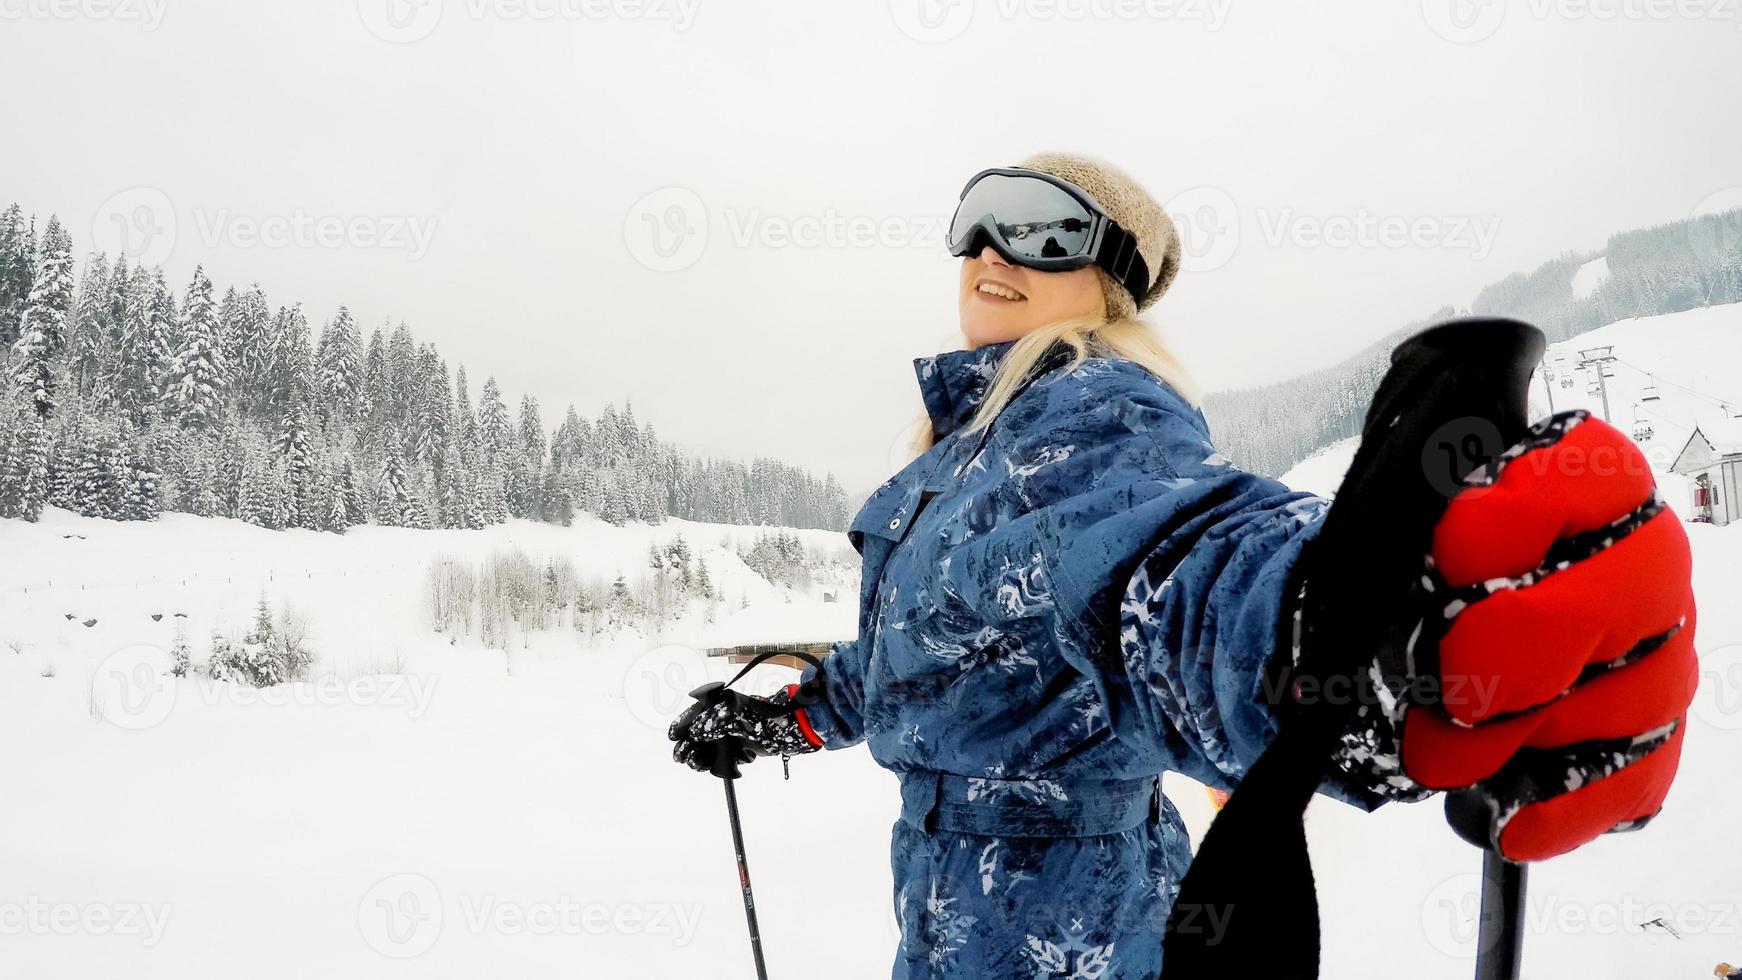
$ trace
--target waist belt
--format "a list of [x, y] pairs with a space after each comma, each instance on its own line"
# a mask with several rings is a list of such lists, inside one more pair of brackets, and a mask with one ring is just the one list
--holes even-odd
[[921, 770], [900, 773], [903, 820], [926, 832], [946, 831], [991, 836], [1080, 837], [1118, 833], [1159, 818], [1162, 802], [1159, 776], [1127, 780], [1070, 780], [978, 778]]

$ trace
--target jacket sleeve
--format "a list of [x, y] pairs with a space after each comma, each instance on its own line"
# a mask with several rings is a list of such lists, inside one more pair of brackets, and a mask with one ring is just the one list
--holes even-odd
[[822, 669], [812, 666], [805, 669], [801, 677], [800, 688], [807, 700], [801, 712], [826, 749], [837, 749], [853, 745], [864, 739], [863, 713], [865, 660], [860, 640], [851, 640], [835, 644], [829, 656], [824, 659]]
[[1056, 583], [1070, 624], [1088, 629], [1079, 646], [1089, 652], [1078, 668], [1097, 673], [1115, 735], [1145, 762], [1230, 790], [1273, 738], [1280, 691], [1270, 690], [1277, 657], [1288, 657], [1294, 608], [1300, 586], [1293, 572], [1305, 546], [1319, 532], [1328, 501], [1234, 467], [1214, 449], [1201, 415], [1182, 401], [1172, 405], [1133, 400], [1114, 406], [1119, 426], [1111, 439], [1124, 445], [1108, 466], [1133, 465], [1147, 471], [1118, 482], [1113, 493], [1130, 492], [1131, 506], [1124, 511], [1095, 500], [1067, 501], [1059, 518], [1077, 526], [1051, 544]]

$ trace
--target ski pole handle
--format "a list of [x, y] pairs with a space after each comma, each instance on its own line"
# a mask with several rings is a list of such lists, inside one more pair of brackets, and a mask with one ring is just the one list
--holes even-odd
[[[728, 736], [714, 741], [710, 772], [717, 777], [726, 780], [736, 779], [742, 776], [738, 761], [741, 751], [741, 740]], [[689, 694], [705, 711], [734, 696], [728, 686], [730, 682], [711, 681], [694, 689]]]

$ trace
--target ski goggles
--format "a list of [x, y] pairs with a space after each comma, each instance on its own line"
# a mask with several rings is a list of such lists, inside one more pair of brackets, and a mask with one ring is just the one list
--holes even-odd
[[1136, 236], [1120, 226], [1086, 191], [1069, 181], [1038, 171], [1016, 168], [992, 168], [974, 175], [964, 188], [949, 230], [948, 247], [953, 256], [976, 254], [988, 244], [1009, 263], [1042, 271], [1064, 271], [1094, 265], [1103, 269], [1140, 301], [1149, 289], [1149, 270], [1139, 251]]

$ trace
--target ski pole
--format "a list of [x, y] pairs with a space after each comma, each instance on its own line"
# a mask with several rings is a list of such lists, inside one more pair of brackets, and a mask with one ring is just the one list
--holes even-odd
[[1487, 807], [1478, 794], [1471, 791], [1463, 791], [1446, 796], [1446, 820], [1461, 838], [1483, 849], [1484, 856], [1478, 927], [1475, 980], [1517, 980], [1521, 975], [1527, 870], [1526, 865], [1508, 861], [1487, 840]]
[[[768, 980], [743, 839], [741, 819], [735, 791], [735, 780], [740, 777], [739, 760], [745, 758], [739, 739], [723, 738], [714, 743], [710, 772], [721, 780], [724, 786], [729, 822], [751, 946], [758, 980]], [[727, 683], [711, 682], [695, 689], [690, 695], [705, 705], [713, 705], [731, 696]]]
[[[736, 770], [729, 776], [722, 776], [734, 847], [750, 939], [758, 980], [767, 980], [767, 973], [744, 846], [739, 813], [734, 786], [734, 781], [737, 775]], [[731, 763], [729, 754], [720, 757]]]
[[[741, 821], [734, 782], [740, 775], [740, 761], [748, 761], [752, 757], [739, 738], [723, 738], [716, 743], [710, 771], [723, 781], [735, 857], [751, 946], [758, 980], [768, 979], [743, 838]], [[757, 665], [782, 654], [801, 659], [818, 668], [822, 665], [817, 658], [805, 652], [789, 650], [772, 650], [757, 654], [730, 681], [706, 683], [691, 692], [691, 697], [709, 706], [738, 695], [729, 688]]]

